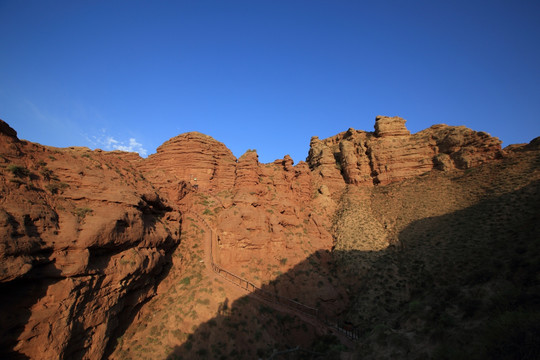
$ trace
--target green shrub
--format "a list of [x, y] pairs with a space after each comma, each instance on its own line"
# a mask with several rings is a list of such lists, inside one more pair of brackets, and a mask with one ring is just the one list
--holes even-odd
[[210, 304], [210, 300], [208, 299], [198, 299], [197, 298], [196, 303], [204, 305], [208, 305]]
[[30, 171], [26, 168], [22, 166], [16, 165], [10, 164], [12, 165], [8, 165], [7, 169], [15, 176], [22, 178], [30, 175]]
[[205, 357], [208, 353], [207, 349], [203, 348], [202, 348], [197, 351], [197, 355], [201, 357]]
[[50, 194], [56, 194], [60, 191], [62, 191], [68, 187], [70, 186], [66, 183], [60, 182], [55, 182], [48, 184], [44, 187], [52, 193]]
[[77, 209], [73, 210], [73, 214], [77, 216], [80, 220], [84, 219], [86, 216], [87, 215], [92, 213], [93, 211], [92, 209], [84, 207], [80, 208], [75, 208]]
[[182, 285], [186, 285], [186, 286], [190, 285], [191, 279], [190, 277], [186, 277], [182, 279], [181, 279], [179, 283]]
[[417, 300], [412, 300], [408, 305], [408, 310], [412, 313], [417, 313], [423, 310], [424, 306], [421, 302]]
[[19, 186], [25, 184], [25, 182], [19, 179], [10, 179], [10, 182], [18, 185]]
[[261, 305], [259, 308], [260, 315], [261, 314], [266, 314], [264, 313], [272, 314], [274, 313], [274, 309], [264, 305]]
[[41, 176], [42, 175], [44, 179], [49, 180], [53, 178], [53, 172], [49, 169], [46, 167], [44, 165], [40, 171]]

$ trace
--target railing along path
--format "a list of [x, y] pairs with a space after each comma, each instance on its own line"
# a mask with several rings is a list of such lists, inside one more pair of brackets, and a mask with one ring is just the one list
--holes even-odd
[[[275, 303], [283, 305], [300, 315], [306, 315], [315, 319], [325, 326], [336, 330], [340, 332], [350, 339], [355, 340], [359, 339], [359, 331], [351, 326], [344, 325], [337, 322], [330, 322], [327, 318], [323, 319], [319, 317], [319, 312], [317, 308], [310, 307], [297, 301], [272, 293], [261, 288], [249, 281], [223, 268], [214, 262], [213, 249], [214, 244], [218, 242], [216, 233], [204, 218], [195, 212], [189, 212], [203, 223], [210, 233], [210, 266], [212, 271], [239, 287], [245, 290], [254, 296], [271, 303]], [[224, 207], [220, 200], [216, 198], [220, 204]]]

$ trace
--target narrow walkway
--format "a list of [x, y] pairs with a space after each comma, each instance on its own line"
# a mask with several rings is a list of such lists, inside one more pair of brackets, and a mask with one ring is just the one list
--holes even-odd
[[[248, 294], [269, 305], [278, 311], [295, 315], [316, 328], [320, 330], [325, 330], [339, 337], [344, 344], [354, 348], [354, 340], [359, 339], [359, 332], [355, 329], [348, 329], [341, 327], [337, 321], [323, 321], [319, 316], [318, 308], [313, 308], [294, 300], [277, 295], [260, 288], [253, 283], [222, 268], [214, 262], [214, 246], [217, 246], [217, 233], [202, 216], [194, 212], [188, 213], [194, 216], [207, 228], [208, 232], [207, 240], [204, 245], [205, 251], [205, 265], [207, 269], [225, 279]], [[216, 198], [216, 199], [223, 207], [223, 204]]]

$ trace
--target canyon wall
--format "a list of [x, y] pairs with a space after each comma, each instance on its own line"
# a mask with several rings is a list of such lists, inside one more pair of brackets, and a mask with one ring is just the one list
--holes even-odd
[[343, 181], [349, 184], [361, 185], [386, 184], [423, 174], [434, 169], [446, 171], [453, 169], [466, 169], [502, 156], [501, 141], [484, 132], [477, 132], [462, 126], [435, 125], [418, 133], [411, 135], [405, 126], [405, 120], [398, 117], [376, 116], [375, 132], [368, 132], [352, 129], [321, 141], [316, 137], [312, 138], [307, 162], [314, 173], [323, 181], [336, 186]]
[[109, 153], [81, 148], [57, 149], [19, 140], [15, 131], [0, 120], [0, 283], [1, 297], [0, 358], [60, 359], [75, 358], [98, 359], [102, 357], [108, 342], [120, 322], [126, 319], [154, 294], [157, 278], [165, 275], [171, 250], [179, 243], [180, 213], [169, 205], [124, 157], [124, 153]]
[[[134, 154], [75, 148], [52, 148], [18, 139], [15, 130], [0, 120], [0, 286], [4, 295], [1, 299], [2, 324], [0, 328], [1, 346], [9, 357], [52, 359], [75, 357], [89, 359], [101, 358], [120, 323], [129, 321], [141, 305], [154, 296], [159, 281], [167, 275], [172, 251], [180, 243], [181, 215], [197, 210], [219, 233], [216, 261], [224, 267], [239, 274], [246, 272], [250, 279], [263, 285], [301, 263], [307, 256], [321, 250], [331, 251], [335, 244], [332, 223], [340, 198], [348, 186], [371, 187], [415, 177], [428, 172], [470, 168], [505, 155], [497, 138], [465, 128], [437, 125], [416, 134], [410, 134], [402, 118], [378, 116], [374, 133], [352, 129], [326, 139], [311, 138], [308, 160], [294, 165], [289, 155], [268, 164], [260, 164], [256, 151], [248, 151], [237, 160], [225, 145], [201, 133], [182, 134], [167, 141], [145, 160]], [[294, 288], [280, 287], [281, 296], [303, 293], [300, 300], [309, 305], [315, 305], [308, 295], [315, 285], [326, 301], [336, 301], [335, 294], [346, 300], [346, 295], [324, 279], [317, 279], [318, 286], [311, 283], [297, 284]]]

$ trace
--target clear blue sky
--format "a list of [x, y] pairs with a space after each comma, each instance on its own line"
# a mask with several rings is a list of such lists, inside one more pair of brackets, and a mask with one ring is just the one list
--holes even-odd
[[167, 139], [188, 131], [201, 131], [226, 144], [238, 158], [248, 149], [257, 148], [261, 162], [270, 162], [289, 153], [296, 162], [306, 158], [311, 136], [327, 137], [350, 128], [372, 131], [375, 115], [398, 115], [408, 120], [407, 126], [413, 133], [437, 123], [466, 126], [499, 137], [505, 144], [527, 142], [540, 134], [540, 1], [507, 0], [465, 1], [257, 0], [123, 1], [0, 0], [0, 117], [17, 130], [20, 138], [48, 145], [130, 149], [150, 154]]

